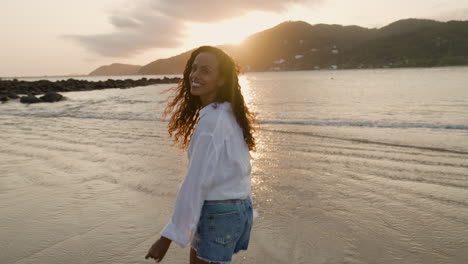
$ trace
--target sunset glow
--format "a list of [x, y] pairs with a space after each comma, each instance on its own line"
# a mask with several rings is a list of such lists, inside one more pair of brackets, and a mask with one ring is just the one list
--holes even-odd
[[[448, 0], [443, 2], [436, 0], [394, 0], [390, 6], [385, 0], [364, 0], [356, 1], [334, 0], [262, 0], [254, 1], [222, 2], [211, 0], [198, 1], [132, 0], [104, 0], [100, 1], [84, 0], [77, 2], [54, 0], [35, 1], [20, 0], [5, 2], [0, 10], [0, 24], [5, 25], [1, 36], [2, 49], [0, 49], [0, 77], [87, 74], [98, 67], [115, 63], [133, 64], [142, 66], [158, 59], [171, 57], [201, 45], [217, 45], [229, 43], [239, 43], [250, 35], [273, 27], [288, 20], [303, 21], [313, 25], [321, 23], [328, 24], [357, 25], [368, 28], [381, 27], [400, 19], [411, 18], [424, 18], [445, 21], [452, 19], [461, 20], [468, 20], [468, 1]], [[38, 64], [47, 60], [47, 64]]]
[[186, 31], [187, 37], [185, 41], [188, 44], [202, 45], [204, 44], [217, 45], [229, 43], [235, 44], [239, 44], [248, 36], [271, 27], [271, 25], [279, 24], [283, 21], [281, 16], [263, 12], [252, 12], [247, 15], [234, 19], [222, 21], [215, 24], [199, 23], [195, 23], [187, 24], [187, 28]]

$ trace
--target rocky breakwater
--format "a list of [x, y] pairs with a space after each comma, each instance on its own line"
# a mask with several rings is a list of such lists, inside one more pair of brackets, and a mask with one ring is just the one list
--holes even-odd
[[[67, 98], [58, 93], [61, 92], [98, 90], [103, 89], [118, 88], [123, 89], [127, 88], [157, 84], [177, 83], [182, 79], [178, 77], [171, 78], [165, 77], [163, 78], [143, 78], [135, 80], [131, 79], [119, 80], [109, 79], [105, 81], [92, 81], [71, 79], [63, 80], [53, 82], [48, 80], [30, 81], [16, 80], [18, 79], [8, 80], [0, 80], [0, 102], [4, 103], [12, 99], [19, 99], [21, 103], [56, 102]], [[35, 96], [43, 94], [43, 96], [37, 97]]]

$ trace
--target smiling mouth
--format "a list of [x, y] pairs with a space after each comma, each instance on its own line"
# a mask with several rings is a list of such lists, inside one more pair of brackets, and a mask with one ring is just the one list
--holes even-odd
[[193, 81], [192, 80], [191, 85], [192, 87], [196, 88], [201, 86], [201, 84]]

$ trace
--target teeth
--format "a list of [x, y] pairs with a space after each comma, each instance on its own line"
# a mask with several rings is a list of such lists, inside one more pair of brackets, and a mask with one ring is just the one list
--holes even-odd
[[196, 82], [192, 82], [192, 85], [195, 86], [199, 86], [202, 85]]

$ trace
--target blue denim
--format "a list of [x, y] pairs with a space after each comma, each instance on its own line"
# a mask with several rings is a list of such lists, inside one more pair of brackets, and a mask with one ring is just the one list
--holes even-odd
[[248, 248], [253, 221], [253, 211], [250, 197], [243, 199], [217, 200], [205, 200], [202, 209], [196, 232], [191, 243], [191, 247], [197, 252], [197, 257], [208, 262], [232, 263], [232, 255], [242, 250], [247, 250]]

